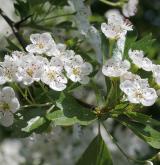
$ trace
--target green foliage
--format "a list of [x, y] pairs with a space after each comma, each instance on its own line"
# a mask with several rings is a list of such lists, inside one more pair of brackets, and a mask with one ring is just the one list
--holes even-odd
[[40, 117], [38, 116], [36, 117], [32, 119], [31, 119], [27, 122], [28, 124], [26, 127], [22, 128], [22, 131], [26, 132], [30, 132], [38, 128], [43, 125], [46, 121], [43, 117]]
[[[42, 117], [45, 116], [47, 108], [33, 108], [29, 107], [31, 108], [25, 108], [21, 110], [18, 112], [17, 113], [15, 117], [15, 121], [12, 127], [11, 126], [12, 132], [12, 136], [15, 137], [26, 137], [30, 135], [33, 131], [38, 132], [44, 132], [47, 128], [49, 125], [49, 121]], [[32, 120], [32, 124], [28, 124], [28, 120], [29, 121], [32, 119], [38, 117], [39, 115], [39, 118], [33, 122], [33, 120]]]
[[160, 130], [159, 132], [160, 122], [156, 120], [155, 120], [148, 116], [141, 113], [135, 112], [124, 112], [122, 116], [122, 114], [117, 116], [114, 116], [118, 121], [124, 125], [129, 128], [138, 136], [145, 141], [154, 148], [159, 149], [160, 149]]
[[105, 144], [105, 143], [102, 138], [101, 135], [99, 135], [95, 137], [86, 150], [76, 164], [77, 165], [113, 165], [111, 156], [107, 147]]
[[22, 19], [23, 19], [29, 15], [30, 11], [30, 6], [28, 1], [24, 2], [26, 1], [20, 0], [16, 0], [16, 3], [15, 1], [14, 6], [16, 14], [20, 16], [21, 18]]
[[126, 43], [124, 51], [124, 57], [128, 58], [126, 57], [128, 57], [128, 53], [129, 49], [136, 50], [142, 50], [146, 53], [148, 53], [152, 47], [154, 42], [155, 42], [155, 38], [154, 40], [151, 33], [143, 37], [142, 39], [138, 40], [137, 39], [136, 34], [135, 36], [135, 32], [131, 32], [127, 35], [126, 42]]
[[74, 97], [70, 96], [66, 96], [59, 102], [57, 102], [57, 106], [62, 110], [53, 111], [55, 112], [48, 113], [46, 117], [49, 119], [47, 120], [55, 121], [53, 122], [57, 125], [72, 125], [78, 123], [82, 125], [87, 125], [95, 121], [96, 120], [96, 116], [95, 115], [91, 109], [87, 108], [84, 107], [75, 100]]

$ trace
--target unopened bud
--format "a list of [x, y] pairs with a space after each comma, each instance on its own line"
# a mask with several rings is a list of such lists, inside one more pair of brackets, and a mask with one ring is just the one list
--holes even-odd
[[160, 162], [160, 152], [158, 152], [157, 157], [157, 158]]
[[154, 164], [150, 161], [146, 161], [146, 164], [144, 165], [152, 165]]

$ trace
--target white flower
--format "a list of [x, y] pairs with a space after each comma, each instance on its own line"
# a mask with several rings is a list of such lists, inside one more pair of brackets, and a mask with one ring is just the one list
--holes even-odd
[[124, 15], [124, 16], [128, 17], [133, 16], [136, 14], [137, 10], [138, 0], [128, 0], [128, 3], [125, 3], [123, 6], [122, 11]]
[[17, 61], [15, 62], [21, 62], [22, 58], [26, 55], [28, 54], [26, 52], [18, 51], [13, 51], [11, 56], [12, 56], [13, 59]]
[[126, 35], [127, 31], [131, 31], [133, 30], [132, 27], [131, 22], [130, 24], [129, 20], [125, 20], [121, 15], [116, 12], [110, 12], [112, 13], [108, 14], [107, 19], [108, 17], [108, 24], [104, 23], [101, 24], [101, 29], [104, 34], [107, 38], [113, 39], [117, 39], [125, 35]]
[[61, 91], [65, 89], [66, 87], [67, 82], [67, 78], [63, 75], [62, 70], [63, 72], [63, 65], [60, 59], [55, 57], [52, 57], [51, 61], [46, 66], [45, 64], [44, 70], [41, 77], [41, 81], [46, 84], [49, 85], [50, 88], [57, 91]]
[[5, 126], [7, 126], [7, 127], [13, 124], [14, 117], [13, 114], [14, 113], [20, 108], [20, 105], [18, 100], [15, 96], [15, 94], [14, 90], [10, 87], [4, 87], [0, 92], [0, 123]]
[[132, 103], [138, 104], [140, 103], [144, 105], [145, 106], [150, 106], [154, 104], [157, 98], [158, 97], [154, 88], [150, 88], [148, 83], [147, 79], [136, 79], [134, 80], [126, 80], [120, 83], [120, 88], [127, 96], [128, 101]]
[[0, 68], [0, 84], [3, 84], [7, 82], [18, 81], [20, 81], [21, 80], [19, 76], [17, 75], [19, 64], [19, 62], [13, 58], [11, 57], [13, 56], [5, 55], [4, 61], [0, 63], [1, 67]]
[[18, 76], [21, 77], [22, 81], [24, 85], [29, 85], [33, 83], [35, 81], [39, 81], [41, 77], [42, 72], [43, 74], [44, 66], [47, 62], [48, 64], [48, 60], [45, 58], [41, 56], [27, 55], [23, 57], [21, 66], [19, 67], [18, 72]]
[[84, 62], [84, 61], [80, 55], [76, 55], [72, 60], [72, 62], [70, 64], [66, 65], [65, 64], [65, 69], [67, 73], [67, 77], [73, 81], [74, 82], [80, 82], [82, 84], [87, 84], [89, 82], [89, 78], [88, 76], [92, 71], [93, 69], [91, 64], [87, 62]]
[[102, 72], [105, 76], [112, 77], [119, 77], [123, 75], [125, 73], [130, 69], [130, 65], [129, 61], [126, 60], [122, 61], [121, 59], [117, 58], [112, 58], [108, 60], [107, 60], [105, 64], [104, 64], [102, 68]]
[[66, 45], [60, 43], [58, 44], [57, 45], [57, 49], [58, 49], [60, 53], [54, 56], [57, 57], [58, 57], [62, 62], [64, 66], [72, 62], [73, 57], [74, 59], [75, 53], [73, 50], [68, 50], [66, 49]]
[[154, 77], [157, 84], [160, 85], [160, 65], [153, 65], [152, 70], [153, 74], [153, 78]]
[[35, 53], [42, 54], [44, 53], [48, 55], [48, 56], [52, 56], [56, 54], [59, 54], [59, 52], [53, 39], [51, 35], [49, 34], [51, 33], [41, 33], [43, 34], [35, 33], [37, 34], [32, 34], [30, 37], [31, 42], [33, 43], [29, 45], [26, 48], [27, 51], [31, 53]]
[[140, 50], [133, 50], [132, 52], [131, 48], [128, 53], [129, 53], [129, 57], [132, 59], [133, 63], [139, 67], [140, 68], [141, 68], [146, 71], [152, 71], [153, 64], [151, 60], [146, 57], [144, 57], [144, 52]]

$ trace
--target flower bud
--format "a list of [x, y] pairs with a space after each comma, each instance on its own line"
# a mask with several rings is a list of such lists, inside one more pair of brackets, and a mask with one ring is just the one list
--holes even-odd
[[157, 158], [160, 162], [160, 152], [158, 152], [157, 154]]
[[152, 165], [154, 164], [150, 161], [146, 161], [146, 164], [144, 165]]

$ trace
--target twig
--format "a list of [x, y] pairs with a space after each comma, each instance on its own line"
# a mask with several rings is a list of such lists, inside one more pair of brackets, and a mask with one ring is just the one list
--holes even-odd
[[14, 24], [14, 26], [18, 29], [19, 29], [21, 24], [31, 17], [32, 17], [33, 14], [30, 15], [19, 21]]
[[25, 51], [26, 44], [24, 40], [19, 33], [17, 27], [16, 29], [15, 24], [8, 16], [7, 17], [1, 9], [0, 10], [0, 14], [8, 24], [11, 28], [15, 36], [19, 42], [20, 44], [23, 48]]

